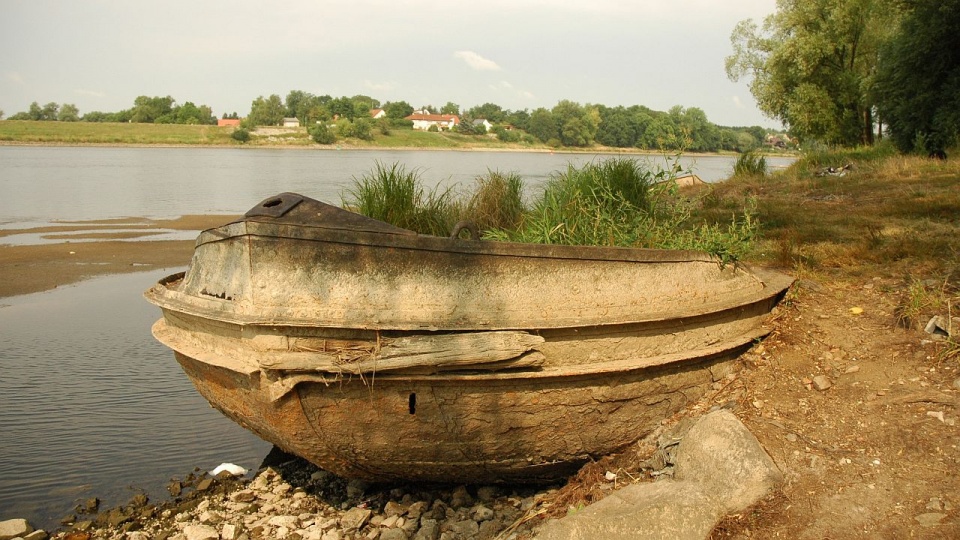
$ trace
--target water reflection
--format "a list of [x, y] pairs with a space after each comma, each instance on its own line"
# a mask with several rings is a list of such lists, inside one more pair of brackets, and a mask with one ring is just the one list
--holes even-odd
[[255, 469], [270, 446], [212, 409], [194, 389], [176, 363], [171, 352], [153, 339], [148, 329], [160, 312], [141, 298], [142, 291], [176, 268], [100, 278], [52, 291], [0, 300], [0, 370], [0, 518], [24, 517], [39, 527], [55, 527], [59, 519], [70, 512], [78, 498], [100, 496], [108, 506], [127, 502], [139, 487], [155, 499], [165, 496], [164, 486], [172, 476], [182, 476], [197, 466], [209, 470], [225, 460]]

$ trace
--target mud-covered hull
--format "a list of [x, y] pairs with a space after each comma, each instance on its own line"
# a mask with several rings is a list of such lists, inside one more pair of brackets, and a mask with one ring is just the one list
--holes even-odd
[[779, 274], [721, 265], [706, 255], [688, 252], [509, 244], [418, 236], [291, 194], [265, 201], [243, 220], [201, 234], [188, 272], [170, 277], [145, 293], [148, 299], [163, 309], [164, 317], [154, 325], [154, 335], [171, 349], [200, 392], [220, 411], [267, 440], [336, 474], [377, 481], [399, 479], [448, 482], [544, 481], [562, 476], [586, 461], [624, 448], [674, 413], [701, 397], [726, 372], [737, 355], [770, 330], [763, 325], [792, 280]]

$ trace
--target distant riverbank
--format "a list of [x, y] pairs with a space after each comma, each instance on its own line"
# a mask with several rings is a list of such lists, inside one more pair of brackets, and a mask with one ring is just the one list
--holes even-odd
[[[663, 152], [636, 148], [623, 148], [594, 145], [587, 147], [552, 147], [542, 143], [505, 143], [492, 135], [474, 136], [448, 132], [430, 132], [407, 129], [391, 129], [388, 134], [375, 133], [372, 140], [366, 141], [354, 138], [346, 138], [329, 145], [316, 144], [309, 136], [305, 127], [288, 128], [276, 127], [262, 127], [251, 131], [250, 141], [241, 143], [231, 137], [235, 128], [206, 125], [26, 121], [0, 120], [0, 145], [90, 146], [174, 147], [271, 148], [323, 150], [436, 150], [607, 154], [670, 155], [681, 153], [688, 156], [701, 155], [734, 155], [729, 152], [698, 154], [674, 151]], [[794, 153], [774, 152], [771, 154], [793, 157]]]

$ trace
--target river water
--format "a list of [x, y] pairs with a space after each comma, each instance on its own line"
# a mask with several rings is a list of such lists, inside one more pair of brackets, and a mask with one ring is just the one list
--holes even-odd
[[[199, 467], [207, 471], [226, 461], [254, 470], [270, 446], [213, 410], [195, 390], [174, 360], [171, 352], [153, 339], [148, 330], [160, 312], [141, 298], [142, 292], [163, 276], [183, 269], [171, 268], [95, 279], [42, 293], [0, 299], [0, 519], [27, 518], [35, 526], [51, 528], [81, 500], [97, 495], [108, 506], [124, 503], [141, 490], [155, 500], [163, 497], [166, 483]], [[418, 169], [425, 188], [467, 186], [489, 170], [519, 173], [533, 188], [571, 163], [577, 165], [610, 156], [549, 153], [423, 151], [315, 151], [278, 149], [0, 147], [0, 228], [23, 228], [61, 221], [135, 217], [172, 217], [188, 214], [241, 214], [268, 196], [289, 190], [338, 205], [351, 180], [372, 170], [377, 162]], [[729, 156], [682, 158], [681, 164], [709, 182], [729, 177], [734, 159]], [[40, 237], [25, 235], [26, 241], [0, 237], [0, 243], [40, 242]], [[775, 169], [789, 165], [789, 157], [767, 160]], [[662, 157], [650, 156], [652, 166], [663, 165]]]

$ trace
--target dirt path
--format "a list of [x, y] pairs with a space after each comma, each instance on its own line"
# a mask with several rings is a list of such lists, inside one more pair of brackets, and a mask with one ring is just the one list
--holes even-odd
[[[714, 538], [739, 537], [818, 539], [827, 538], [960, 538], [960, 419], [960, 384], [957, 358], [942, 358], [943, 344], [930, 340], [930, 334], [898, 327], [895, 311], [902, 294], [900, 282], [869, 277], [855, 283], [818, 283], [801, 281], [781, 315], [777, 331], [745, 357], [745, 368], [730, 396], [738, 402], [737, 413], [784, 471], [786, 480], [782, 492], [746, 514], [729, 518], [714, 532]], [[832, 386], [819, 391], [825, 381]]]

